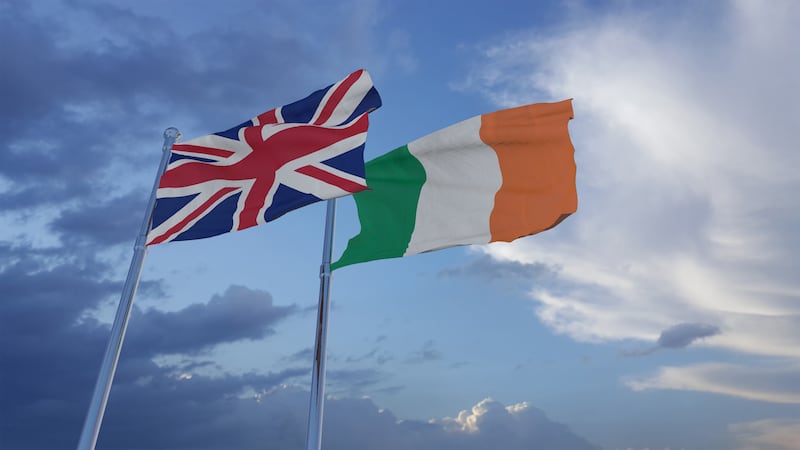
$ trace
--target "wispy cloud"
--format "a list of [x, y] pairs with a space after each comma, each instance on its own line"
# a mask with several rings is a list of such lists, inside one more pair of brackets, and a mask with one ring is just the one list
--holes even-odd
[[[556, 331], [582, 341], [605, 342], [631, 339], [655, 343], [658, 348], [691, 344], [694, 330], [684, 329], [662, 334], [676, 323], [712, 324], [720, 330], [705, 344], [745, 354], [778, 357], [795, 365], [800, 357], [800, 282], [796, 276], [800, 221], [793, 193], [800, 191], [800, 179], [793, 167], [800, 167], [800, 154], [796, 150], [796, 118], [800, 116], [800, 60], [792, 56], [800, 42], [800, 31], [792, 24], [800, 18], [800, 4], [785, 0], [766, 10], [748, 2], [717, 3], [703, 14], [690, 14], [680, 6], [669, 10], [644, 9], [598, 16], [577, 14], [572, 21], [548, 32], [522, 33], [485, 45], [475, 68], [462, 87], [483, 92], [499, 106], [574, 97], [575, 118], [570, 125], [578, 167], [579, 211], [555, 230], [510, 244], [494, 244], [484, 250], [498, 261], [559, 266], [557, 287], [536, 285], [531, 290], [540, 320]], [[667, 383], [675, 388], [715, 390], [709, 371], [690, 367], [692, 384]], [[740, 391], [750, 398], [776, 398], [767, 383]], [[758, 372], [736, 371], [743, 376], [760, 377]]]
[[773, 403], [800, 404], [800, 386], [797, 382], [800, 377], [800, 368], [796, 366], [774, 365], [762, 365], [753, 367], [724, 363], [705, 363], [680, 367], [661, 367], [654, 376], [631, 378], [625, 382], [632, 389], [638, 391], [654, 389], [664, 389], [702, 391]]
[[741, 443], [743, 450], [759, 449], [780, 450], [792, 450], [796, 449], [800, 440], [800, 419], [778, 419], [772, 418], [751, 422], [731, 424], [728, 428], [731, 433], [736, 437], [737, 441]]

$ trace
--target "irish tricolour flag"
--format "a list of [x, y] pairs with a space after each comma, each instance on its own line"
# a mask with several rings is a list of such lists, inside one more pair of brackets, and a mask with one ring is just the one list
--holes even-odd
[[574, 152], [568, 133], [568, 122], [573, 116], [571, 99], [562, 102], [534, 104], [477, 116], [433, 133], [394, 150], [366, 164], [366, 180], [370, 190], [354, 194], [362, 231], [350, 240], [341, 258], [332, 265], [333, 269], [360, 262], [404, 256], [465, 244], [482, 244], [497, 241], [510, 241], [554, 227], [577, 209]]

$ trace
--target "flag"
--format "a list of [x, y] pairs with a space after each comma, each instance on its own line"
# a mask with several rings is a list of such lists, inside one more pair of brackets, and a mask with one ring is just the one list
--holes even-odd
[[362, 231], [350, 240], [341, 258], [332, 265], [333, 269], [360, 262], [404, 256], [460, 245], [512, 240], [553, 228], [577, 209], [576, 176], [573, 147], [569, 138], [568, 123], [573, 116], [571, 99], [559, 102], [534, 104], [477, 116], [433, 133], [366, 163], [366, 177], [370, 190], [354, 194]]
[[317, 201], [343, 196], [365, 189], [363, 153], [368, 125], [368, 113], [381, 105], [381, 100], [366, 70], [358, 70], [339, 82], [318, 91], [299, 101], [273, 109], [228, 130], [172, 145], [170, 162], [160, 180], [147, 245], [179, 240], [199, 239], [244, 229], [273, 220], [290, 211]]

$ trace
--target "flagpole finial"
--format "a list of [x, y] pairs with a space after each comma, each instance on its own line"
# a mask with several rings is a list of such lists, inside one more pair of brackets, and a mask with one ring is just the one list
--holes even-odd
[[171, 139], [175, 141], [176, 141], [180, 138], [181, 134], [179, 130], [177, 128], [173, 127], [168, 127], [170, 128], [165, 129], [164, 134], [163, 132], [164, 139]]

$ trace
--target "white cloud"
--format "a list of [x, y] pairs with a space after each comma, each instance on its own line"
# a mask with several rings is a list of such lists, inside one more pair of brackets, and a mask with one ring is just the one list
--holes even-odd
[[[572, 433], [565, 425], [550, 421], [543, 412], [523, 402], [508, 407], [490, 399], [484, 399], [470, 409], [462, 411], [454, 418], [431, 419], [427, 422], [398, 420], [390, 411], [379, 409], [369, 398], [353, 399], [330, 399], [326, 407], [324, 443], [323, 447], [333, 449], [380, 448], [390, 450], [396, 449], [467, 450], [481, 450], [491, 448], [506, 450], [531, 448], [531, 446], [564, 450], [596, 450], [600, 448]], [[294, 408], [303, 408], [305, 402], [298, 404], [287, 403], [286, 393], [277, 391], [269, 395], [275, 396], [279, 409]], [[269, 403], [273, 400], [264, 398], [261, 403]], [[284, 412], [275, 410], [269, 414]], [[273, 420], [279, 420], [279, 413]]]
[[632, 378], [625, 382], [629, 387], [637, 391], [651, 389], [672, 389], [702, 391], [729, 395], [754, 400], [777, 403], [800, 404], [800, 386], [797, 382], [800, 377], [800, 367], [792, 366], [762, 367], [750, 367], [732, 364], [714, 363], [705, 363], [684, 367], [661, 367], [656, 375], [650, 377]]
[[[520, 403], [505, 407], [490, 398], [486, 398], [478, 403], [469, 410], [463, 410], [454, 418], [444, 418], [439, 421], [433, 420], [432, 423], [441, 423], [446, 430], [470, 433], [477, 433], [481, 431], [481, 427], [493, 416], [497, 419], [501, 420], [518, 420], [524, 417], [526, 412], [537, 411], [526, 402]], [[538, 413], [538, 418], [544, 418], [544, 414]]]
[[[497, 260], [561, 266], [561, 286], [532, 290], [539, 318], [556, 331], [587, 342], [635, 339], [656, 341], [663, 330], [680, 323], [707, 323], [721, 330], [699, 344], [741, 352], [800, 361], [800, 283], [798, 267], [800, 216], [795, 193], [800, 192], [800, 154], [795, 136], [800, 109], [800, 61], [796, 56], [800, 33], [793, 24], [800, 20], [800, 3], [785, 0], [765, 9], [754, 2], [741, 1], [694, 11], [688, 8], [654, 12], [616, 12], [603, 17], [582, 17], [550, 34], [521, 34], [487, 48], [465, 87], [484, 91], [500, 106], [574, 97], [575, 119], [570, 125], [578, 165], [579, 211], [555, 230], [510, 244], [491, 245], [485, 250]], [[696, 382], [685, 387], [738, 395], [739, 390], [714, 390], [707, 370], [686, 369]], [[772, 398], [768, 388], [762, 394], [748, 393], [747, 398]]]
[[[238, 383], [232, 380], [216, 384], [210, 379], [201, 376], [185, 379], [157, 394], [141, 389], [127, 392], [123, 400], [128, 407], [122, 416], [110, 409], [110, 420], [106, 420], [99, 442], [109, 448], [152, 448], [243, 449], [260, 448], [269, 442], [269, 448], [278, 450], [303, 448], [307, 428], [308, 392], [293, 386], [282, 385], [265, 390], [246, 390], [235, 396], [225, 389], [235, 387]], [[387, 450], [487, 450], [526, 450], [533, 447], [566, 450], [600, 450], [597, 446], [576, 435], [565, 425], [552, 421], [540, 410], [522, 402], [508, 407], [489, 399], [482, 400], [468, 411], [463, 411], [455, 418], [436, 418], [428, 421], [399, 419], [389, 410], [380, 408], [367, 397], [328, 398], [325, 405], [323, 448], [330, 450], [382, 449]], [[143, 407], [152, 400], [163, 398], [168, 396], [167, 406], [144, 416], [136, 413], [136, 408]], [[147, 399], [142, 404], [142, 394]]]
[[742, 444], [739, 450], [797, 450], [800, 442], [800, 419], [765, 419], [752, 422], [733, 424], [729, 426], [729, 430], [735, 435], [737, 440]]

